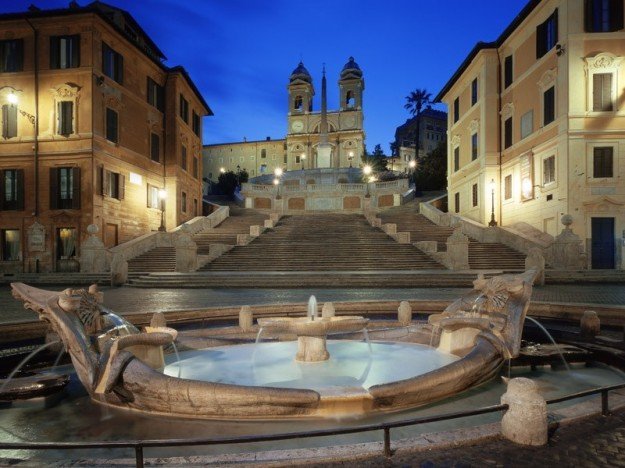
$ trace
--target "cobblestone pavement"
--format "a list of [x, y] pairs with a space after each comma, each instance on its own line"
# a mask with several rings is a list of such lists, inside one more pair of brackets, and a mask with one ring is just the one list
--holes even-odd
[[625, 410], [621, 410], [607, 417], [597, 416], [557, 429], [551, 436], [548, 445], [541, 447], [523, 447], [501, 438], [466, 446], [423, 452], [407, 452], [397, 453], [390, 460], [382, 456], [369, 459], [343, 463], [331, 463], [318, 466], [332, 467], [336, 466], [355, 467], [392, 466], [432, 468], [447, 467], [482, 467], [486, 466], [517, 467], [618, 467], [625, 467]]
[[[435, 300], [453, 300], [468, 290], [461, 288], [340, 289], [143, 289], [130, 287], [110, 288], [103, 287], [106, 306], [119, 313], [124, 314], [200, 308], [205, 307], [306, 302], [312, 293], [321, 301], [398, 300], [412, 299]], [[625, 286], [618, 284], [606, 284], [602, 285], [550, 285], [534, 288], [533, 300], [542, 301], [625, 305]], [[8, 286], [0, 286], [0, 323], [31, 321], [38, 320], [33, 312], [24, 311], [21, 303], [13, 299]], [[62, 286], [41, 286], [45, 289], [63, 290]]]

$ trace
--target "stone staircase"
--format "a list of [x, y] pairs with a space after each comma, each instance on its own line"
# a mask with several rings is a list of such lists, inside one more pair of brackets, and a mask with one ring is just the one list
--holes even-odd
[[[230, 216], [217, 226], [197, 233], [193, 237], [198, 247], [198, 255], [208, 255], [210, 244], [223, 244], [236, 245], [238, 234], [249, 234], [251, 225], [263, 225], [264, 220], [268, 218], [267, 214], [261, 213], [254, 210], [244, 209], [234, 206], [230, 206]], [[175, 247], [156, 247], [128, 261], [128, 268], [129, 274], [156, 272], [175, 272]]]
[[[453, 228], [438, 226], [418, 212], [418, 204], [413, 202], [401, 206], [388, 209], [378, 215], [384, 223], [396, 223], [398, 232], [403, 231], [410, 232], [410, 243], [421, 241], [437, 241], [438, 251], [446, 251], [446, 239], [453, 233]], [[470, 238], [469, 245], [469, 264], [472, 269], [524, 270], [525, 255], [503, 244], [497, 243], [482, 243]]]
[[371, 227], [362, 215], [352, 214], [333, 214], [300, 215], [283, 217], [273, 229], [268, 230], [248, 245], [236, 247], [199, 270], [211, 272], [291, 272], [404, 270], [443, 269], [444, 267], [411, 245], [400, 245], [380, 230]]

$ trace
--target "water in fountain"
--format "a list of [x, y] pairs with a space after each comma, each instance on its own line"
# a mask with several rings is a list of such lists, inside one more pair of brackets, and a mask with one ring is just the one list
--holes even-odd
[[256, 337], [255, 344], [258, 344], [260, 341], [261, 335], [263, 331], [263, 327], [260, 327]]
[[570, 367], [565, 359], [563, 354], [558, 344], [557, 344], [552, 336], [544, 326], [538, 321], [532, 317], [526, 316], [526, 319], [529, 320], [539, 327], [542, 330], [552, 343], [560, 356], [566, 370], [569, 371], [571, 370]]
[[311, 295], [309, 300], [308, 302], [307, 315], [310, 320], [313, 321], [317, 318], [317, 303], [316, 299], [314, 295]]
[[58, 365], [62, 357], [62, 356], [65, 352], [66, 351], [64, 346], [63, 346], [56, 358], [51, 369], [51, 372], [53, 372]]
[[178, 367], [178, 378], [182, 377], [181, 376], [181, 372], [182, 366], [180, 356], [178, 350], [176, 346], [175, 341], [172, 341], [172, 345], [174, 352], [176, 356], [176, 364]]
[[40, 346], [34, 350], [18, 364], [8, 376], [0, 388], [0, 395], [4, 391], [7, 386], [12, 379], [27, 362], [40, 352], [47, 348], [60, 343], [60, 341], [54, 341]]

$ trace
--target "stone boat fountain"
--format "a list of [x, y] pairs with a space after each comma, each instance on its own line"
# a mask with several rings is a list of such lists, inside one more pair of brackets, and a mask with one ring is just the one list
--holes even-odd
[[[363, 352], [353, 339], [327, 340], [328, 333], [339, 332], [355, 335], [371, 324], [362, 317], [318, 317], [260, 319], [259, 324], [268, 333], [298, 336], [298, 352], [287, 342], [219, 346], [201, 351], [193, 358], [177, 363], [178, 371], [164, 363], [163, 347], [174, 342], [178, 333], [157, 320], [143, 333], [102, 306], [102, 295], [93, 287], [88, 290], [45, 291], [20, 283], [12, 283], [13, 295], [48, 322], [66, 347], [78, 377], [94, 402], [117, 407], [167, 415], [198, 418], [255, 418], [310, 417], [363, 414], [414, 407], [453, 395], [493, 378], [506, 360], [518, 356], [523, 325], [529, 304], [535, 271], [531, 270], [519, 275], [506, 275], [475, 281], [473, 291], [451, 304], [443, 313], [431, 316], [428, 323], [407, 325], [401, 342], [392, 342], [369, 326], [374, 352]], [[259, 355], [268, 355], [267, 362], [283, 360], [284, 366], [262, 372], [255, 361]], [[252, 370], [248, 372], [232, 357], [242, 355]], [[295, 377], [284, 377], [290, 371]]]

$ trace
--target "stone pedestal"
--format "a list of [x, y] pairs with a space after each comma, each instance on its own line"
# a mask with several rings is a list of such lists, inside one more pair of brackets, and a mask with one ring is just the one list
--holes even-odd
[[244, 331], [249, 331], [253, 326], [253, 314], [250, 306], [245, 305], [241, 307], [239, 314], [239, 327]]
[[454, 231], [452, 235], [448, 238], [446, 243], [447, 247], [447, 267], [453, 270], [467, 270], [470, 268], [469, 261], [469, 240], [467, 236], [463, 234], [460, 227], [457, 227]]
[[551, 247], [552, 251], [552, 265], [553, 269], [572, 270], [586, 269], [587, 265], [586, 256], [583, 247], [583, 243], [579, 236], [574, 233], [570, 227], [572, 223], [572, 217], [569, 215], [563, 215], [561, 221], [565, 227], [559, 235], [555, 237]]
[[124, 284], [128, 281], [128, 264], [122, 253], [113, 256], [111, 263], [111, 284], [114, 286], [120, 286]]
[[514, 378], [509, 381], [507, 391], [501, 398], [501, 403], [509, 405], [509, 408], [504, 415], [501, 423], [502, 435], [513, 442], [524, 445], [545, 445], [548, 440], [547, 405], [543, 397], [539, 394], [537, 385], [532, 380], [525, 378]]
[[298, 349], [295, 360], [303, 362], [318, 362], [328, 360], [329, 356], [326, 345], [326, 336], [298, 336]]
[[81, 254], [80, 259], [80, 271], [88, 273], [101, 273], [107, 271], [107, 250], [102, 241], [97, 235], [99, 231], [99, 227], [94, 224], [90, 224], [86, 229], [90, 236], [81, 244], [80, 249]]
[[179, 232], [175, 237], [174, 242], [176, 261], [176, 272], [189, 272], [197, 270], [197, 246], [189, 233], [189, 227], [185, 224], [183, 224]]
[[325, 302], [322, 308], [322, 318], [330, 318], [335, 316], [335, 310], [334, 306], [332, 302]]
[[386, 233], [390, 235], [391, 234], [396, 234], [397, 232], [397, 225], [394, 223], [387, 223], [382, 226], [382, 230]]
[[591, 310], [586, 310], [583, 314], [580, 321], [580, 333], [582, 337], [587, 339], [591, 339], [600, 334], [600, 320], [596, 312]]
[[398, 308], [398, 322], [403, 326], [409, 326], [412, 321], [412, 309], [408, 301], [402, 301]]

